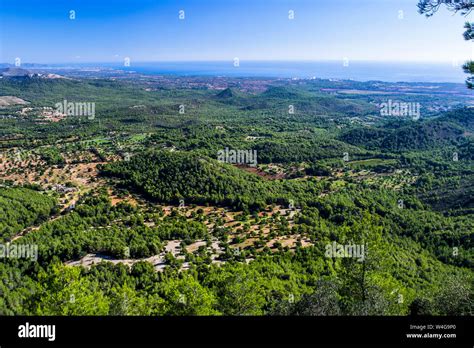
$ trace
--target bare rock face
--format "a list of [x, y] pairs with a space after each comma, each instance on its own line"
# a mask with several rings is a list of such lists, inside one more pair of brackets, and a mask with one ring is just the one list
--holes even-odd
[[14, 105], [24, 105], [28, 104], [28, 102], [20, 98], [13, 96], [0, 96], [0, 107], [4, 107]]

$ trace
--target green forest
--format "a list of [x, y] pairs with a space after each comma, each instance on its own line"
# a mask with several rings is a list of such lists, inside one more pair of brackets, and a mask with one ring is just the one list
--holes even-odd
[[[428, 110], [420, 120], [381, 115], [377, 105], [384, 100], [384, 87], [393, 93], [390, 98], [410, 102], [415, 96], [389, 83], [318, 80], [285, 81], [274, 79], [263, 91], [251, 92], [238, 87], [250, 82], [243, 79], [229, 79], [230, 88], [222, 89], [182, 87], [179, 80], [165, 87], [150, 78], [113, 80], [104, 78], [50, 79], [24, 77], [0, 79], [0, 94], [23, 98], [32, 110], [24, 113], [19, 104], [1, 108], [0, 137], [0, 235], [2, 249], [18, 246], [37, 246], [37, 259], [4, 256], [0, 260], [0, 315], [446, 315], [472, 315], [474, 310], [474, 225], [473, 108], [465, 107], [467, 96], [449, 92], [459, 87], [448, 84], [437, 84], [447, 95], [431, 94], [415, 83], [406, 87], [417, 91], [416, 100], [425, 105], [441, 105], [449, 111]], [[55, 121], [44, 121], [44, 109], [64, 100], [89, 101], [92, 95], [97, 108], [95, 118], [69, 117]], [[256, 150], [258, 166], [220, 161], [217, 153], [226, 148], [238, 151]], [[332, 253], [333, 246], [357, 246], [363, 254]], [[362, 92], [337, 93], [333, 90]]]

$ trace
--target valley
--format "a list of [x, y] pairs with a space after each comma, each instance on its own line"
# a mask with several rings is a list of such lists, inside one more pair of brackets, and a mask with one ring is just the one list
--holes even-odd
[[[113, 70], [79, 72], [75, 70], [42, 72], [3, 75], [0, 82], [0, 238], [3, 243], [38, 245], [38, 260], [1, 259], [0, 275], [9, 282], [0, 283], [0, 314], [14, 315], [291, 315], [308, 302], [337, 303], [336, 307], [326, 307], [325, 315], [396, 315], [419, 314], [443, 315], [472, 313], [472, 304], [458, 293], [473, 294], [474, 172], [473, 162], [474, 102], [462, 85], [442, 83], [409, 83], [361, 82], [345, 80], [161, 76], [131, 73], [125, 75]], [[381, 113], [382, 103], [420, 103], [419, 118]], [[58, 114], [53, 107], [62, 102], [94, 103], [94, 116]], [[364, 246], [367, 253], [362, 261], [347, 255], [327, 255], [327, 245]], [[256, 154], [255, 162], [218, 156], [225, 149]]]

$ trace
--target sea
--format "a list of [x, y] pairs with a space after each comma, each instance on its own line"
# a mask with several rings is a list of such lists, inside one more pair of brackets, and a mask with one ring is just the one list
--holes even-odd
[[467, 76], [462, 69], [462, 63], [451, 62], [443, 63], [416, 63], [351, 61], [347, 62], [326, 61], [310, 62], [293, 62], [287, 61], [283, 62], [271, 61], [240, 61], [237, 66], [234, 61], [226, 62], [221, 61], [209, 62], [171, 62], [135, 63], [131, 62], [129, 67], [111, 64], [113, 68], [145, 74], [158, 75], [201, 76], [246, 77], [300, 78], [342, 79], [362, 81], [411, 82], [439, 82], [464, 83]]
[[380, 62], [358, 61], [248, 61], [244, 60], [238, 61], [205, 61], [159, 62], [135, 62], [131, 60], [128, 67], [123, 63], [92, 63], [70, 64], [59, 64], [47, 65], [51, 68], [109, 68], [150, 75], [201, 76], [244, 77], [295, 78], [308, 79], [312, 78], [329, 79], [339, 79], [361, 81], [412, 82], [431, 82], [464, 83], [467, 76], [462, 69], [463, 62], [425, 63], [417, 62]]

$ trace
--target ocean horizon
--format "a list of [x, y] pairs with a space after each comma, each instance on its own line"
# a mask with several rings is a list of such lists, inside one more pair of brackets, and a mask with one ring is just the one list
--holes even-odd
[[201, 76], [246, 77], [298, 78], [342, 79], [360, 81], [413, 82], [464, 83], [467, 76], [462, 70], [462, 62], [455, 63], [389, 62], [349, 61], [344, 65], [342, 61], [247, 61], [243, 60], [239, 62], [239, 66], [234, 66], [234, 61], [190, 61], [136, 62], [130, 61], [130, 67], [118, 62], [102, 63], [79, 63], [45, 64], [44, 66], [52, 69], [69, 68], [106, 68], [152, 75]]

